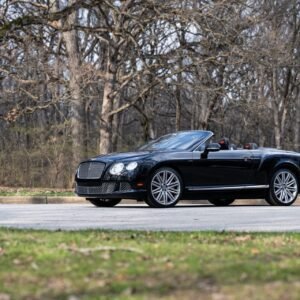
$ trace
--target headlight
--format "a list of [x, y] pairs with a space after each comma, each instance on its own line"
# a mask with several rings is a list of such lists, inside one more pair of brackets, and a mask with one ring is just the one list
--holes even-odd
[[131, 171], [132, 171], [137, 168], [138, 164], [137, 162], [133, 162], [129, 163], [126, 167], [126, 170]]
[[116, 163], [110, 168], [109, 173], [112, 175], [121, 175], [121, 174], [124, 169], [124, 164], [122, 163]]

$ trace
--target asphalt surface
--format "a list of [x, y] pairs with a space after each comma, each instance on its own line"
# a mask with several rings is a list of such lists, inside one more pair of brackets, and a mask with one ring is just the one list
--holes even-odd
[[300, 231], [300, 206], [282, 207], [260, 206], [242, 206], [216, 207], [208, 205], [179, 205], [174, 208], [164, 209], [152, 209], [142, 204], [138, 205], [121, 205], [111, 208], [98, 208], [88, 204], [4, 204], [0, 205], [0, 227], [27, 228], [55, 230], [102, 229], [125, 230], [145, 230], [196, 231], [212, 230], [217, 231], [272, 231], [276, 232], [291, 231]]

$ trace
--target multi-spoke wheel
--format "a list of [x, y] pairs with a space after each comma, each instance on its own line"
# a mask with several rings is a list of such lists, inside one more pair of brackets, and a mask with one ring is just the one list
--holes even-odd
[[147, 204], [152, 207], [171, 207], [176, 205], [180, 198], [182, 193], [182, 182], [179, 174], [174, 170], [170, 168], [165, 167], [157, 170], [151, 177], [149, 181], [148, 188], [148, 197], [146, 201]]
[[229, 198], [226, 198], [222, 199], [213, 199], [209, 200], [210, 203], [216, 206], [227, 206], [231, 204], [235, 201], [235, 199]]
[[98, 207], [112, 207], [120, 203], [122, 199], [113, 199], [95, 198], [87, 198], [86, 200], [90, 201], [92, 204]]
[[287, 169], [279, 169], [273, 176], [271, 180], [270, 187], [268, 195], [266, 199], [269, 204], [274, 205], [278, 205], [287, 206], [292, 204], [296, 200], [298, 195], [299, 189], [298, 181], [294, 173]]

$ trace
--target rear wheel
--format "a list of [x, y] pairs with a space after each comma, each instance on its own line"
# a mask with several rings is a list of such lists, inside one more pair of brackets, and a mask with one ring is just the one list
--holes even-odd
[[92, 204], [98, 207], [112, 207], [120, 203], [122, 199], [114, 199], [96, 198], [87, 198], [86, 200], [90, 201]]
[[297, 179], [294, 173], [288, 169], [281, 169], [276, 171], [272, 177], [268, 194], [265, 200], [271, 205], [284, 206], [288, 206], [294, 203], [297, 198], [299, 191], [299, 184]]
[[182, 181], [180, 175], [173, 169], [166, 167], [164, 167], [157, 170], [151, 177], [149, 181], [148, 188], [148, 197], [145, 202], [151, 207], [162, 208], [172, 207], [176, 205], [180, 198], [182, 193]]
[[235, 201], [235, 199], [227, 198], [225, 199], [217, 199], [209, 200], [210, 203], [216, 206], [227, 206], [231, 204]]

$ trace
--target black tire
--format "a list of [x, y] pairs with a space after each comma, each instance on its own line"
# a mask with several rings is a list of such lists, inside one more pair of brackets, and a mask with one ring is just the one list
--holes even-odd
[[225, 199], [214, 199], [208, 200], [210, 203], [216, 206], [228, 206], [234, 202], [235, 200], [236, 199], [227, 198]]
[[276, 206], [289, 206], [293, 204], [296, 200], [298, 196], [299, 190], [299, 181], [296, 176], [291, 170], [287, 169], [278, 169], [273, 175], [271, 179], [268, 193], [266, 197], [266, 201], [271, 205]]
[[275, 206], [276, 205], [273, 201], [270, 196], [270, 190], [268, 190], [268, 192], [265, 198], [266, 202], [271, 206]]
[[181, 198], [183, 187], [182, 179], [178, 172], [171, 168], [167, 167], [162, 167], [154, 172], [151, 176], [148, 183], [147, 188], [148, 195], [145, 201], [150, 207], [159, 208], [166, 208], [175, 206]]
[[95, 198], [89, 198], [85, 199], [87, 200], [93, 204], [94, 205], [98, 207], [112, 207], [120, 203], [122, 199], [113, 199]]
[[157, 206], [151, 202], [148, 198], [145, 198], [144, 201], [149, 207], [153, 208], [157, 208]]

